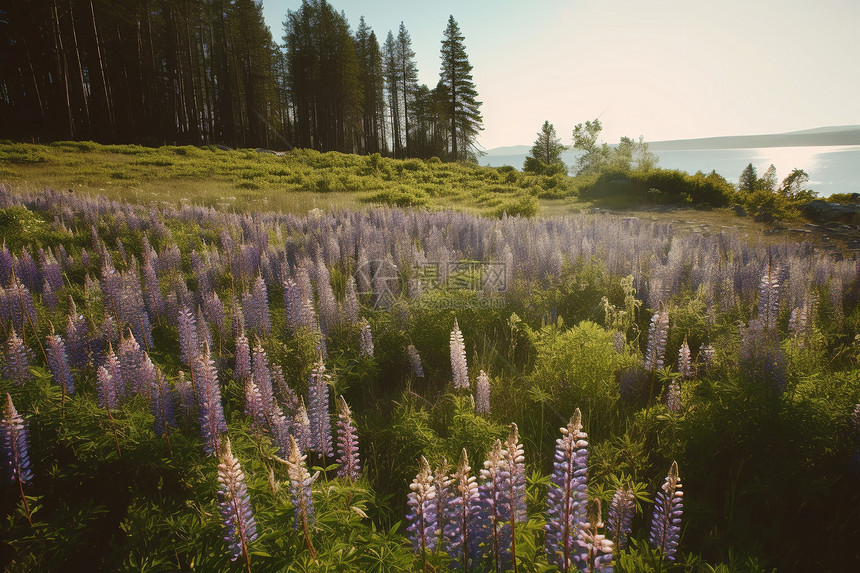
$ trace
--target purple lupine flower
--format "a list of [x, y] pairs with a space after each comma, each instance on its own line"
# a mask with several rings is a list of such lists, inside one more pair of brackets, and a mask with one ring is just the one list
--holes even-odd
[[278, 404], [273, 404], [271, 409], [267, 417], [273, 444], [277, 446], [280, 455], [285, 457], [289, 455], [289, 442], [291, 427], [290, 421]]
[[161, 436], [169, 432], [169, 428], [173, 428], [177, 427], [174, 409], [173, 399], [169, 385], [160, 372], [156, 368], [156, 375], [153, 381], [151, 391], [152, 398], [150, 404], [150, 408], [154, 418], [154, 430], [156, 436]]
[[271, 409], [274, 399], [268, 357], [258, 337], [257, 339], [252, 357], [252, 377], [259, 391], [265, 413]]
[[203, 354], [199, 355], [194, 367], [193, 376], [196, 383], [200, 408], [200, 421], [201, 431], [204, 441], [204, 449], [208, 455], [219, 455], [220, 440], [219, 435], [227, 431], [227, 427], [223, 412], [220, 389], [215, 366], [210, 356], [209, 348], [205, 347]]
[[203, 297], [203, 312], [205, 317], [208, 322], [215, 326], [220, 341], [224, 328], [226, 316], [224, 306], [217, 294], [215, 291], [207, 294]]
[[758, 319], [762, 321], [764, 330], [776, 329], [779, 314], [781, 290], [780, 277], [780, 270], [779, 266], [773, 266], [769, 261], [760, 281], [759, 290]]
[[411, 493], [408, 494], [408, 510], [406, 516], [407, 526], [406, 531], [415, 552], [426, 559], [426, 554], [433, 552], [436, 548], [437, 537], [435, 533], [438, 525], [438, 517], [434, 500], [436, 492], [429, 464], [424, 456], [421, 456], [419, 462], [419, 471], [410, 486]]
[[359, 317], [360, 306], [356, 290], [356, 284], [354, 276], [350, 276], [347, 280], [346, 289], [343, 308], [346, 321], [350, 324], [354, 324], [358, 323]]
[[339, 396], [339, 418], [337, 426], [337, 449], [338, 477], [346, 478], [350, 482], [357, 481], [361, 475], [361, 469], [359, 457], [357, 436], [355, 427], [351, 418], [351, 412], [343, 396]]
[[251, 419], [252, 425], [260, 428], [268, 427], [265, 410], [258, 386], [254, 382], [253, 378], [247, 378], [244, 385], [245, 391], [245, 397], [244, 414]]
[[241, 304], [235, 294], [232, 298], [231, 327], [231, 333], [234, 340], [239, 334], [244, 332], [245, 324], [244, 312], [243, 312]]
[[181, 361], [188, 366], [193, 366], [198, 358], [201, 345], [198, 338], [198, 330], [195, 317], [188, 308], [183, 308], [178, 312], [177, 326], [180, 348]]
[[475, 413], [489, 415], [490, 413], [490, 381], [488, 376], [484, 370], [480, 370], [479, 375], [477, 379], [476, 386]]
[[588, 521], [584, 523], [576, 542], [585, 554], [585, 558], [577, 564], [579, 569], [593, 573], [599, 572], [612, 573], [614, 569], [610, 566], [613, 556], [613, 542], [598, 532], [604, 527], [602, 520], [601, 502], [598, 498], [590, 504], [588, 511]]
[[[122, 365], [111, 344], [109, 343], [107, 352], [104, 363], [99, 369], [104, 368], [109, 378], [101, 378], [97, 370], [97, 387], [99, 406], [111, 409], [116, 409], [119, 403], [119, 399], [124, 395], [124, 382], [122, 378]], [[106, 382], [106, 386], [102, 387], [102, 382]]]
[[678, 380], [673, 379], [666, 391], [666, 403], [669, 410], [674, 413], [680, 413], [682, 406], [680, 385]]
[[444, 532], [447, 522], [446, 520], [449, 512], [448, 506], [452, 496], [452, 491], [451, 489], [452, 481], [448, 474], [450, 467], [447, 459], [443, 457], [440, 463], [433, 474], [433, 483], [436, 494], [433, 500], [435, 507], [435, 511], [438, 518], [437, 528], [435, 534], [437, 538], [437, 550], [444, 548]]
[[64, 339], [59, 335], [55, 334], [47, 337], [47, 351], [48, 361], [53, 378], [55, 382], [62, 387], [64, 395], [70, 395], [74, 393], [74, 385], [68, 361]]
[[197, 339], [200, 345], [206, 344], [213, 347], [213, 340], [211, 332], [207, 323], [201, 307], [198, 305], [196, 316], [197, 335]]
[[0, 250], [0, 288], [3, 285], [8, 284], [14, 264], [14, 260], [12, 255], [7, 246], [4, 238], [2, 246]]
[[283, 281], [283, 292], [284, 306], [286, 318], [286, 326], [291, 331], [295, 331], [301, 323], [301, 315], [303, 302], [298, 285], [293, 279], [289, 278]]
[[187, 418], [194, 416], [197, 412], [194, 391], [194, 387], [190, 382], [186, 380], [184, 371], [180, 371], [174, 386], [174, 391], [177, 397], [177, 403], [183, 415]]
[[314, 511], [311, 487], [319, 473], [311, 476], [306, 467], [306, 455], [302, 454], [296, 441], [291, 435], [290, 440], [290, 455], [286, 458], [290, 483], [291, 501], [295, 511], [295, 520], [294, 525], [297, 530], [301, 524], [306, 534], [314, 522]]
[[58, 305], [59, 301], [54, 289], [53, 289], [46, 279], [42, 286], [42, 296], [44, 304], [46, 305], [51, 312], [55, 311]]
[[557, 439], [550, 487], [548, 492], [545, 546], [549, 563], [557, 566], [565, 573], [576, 567], [575, 563], [582, 563], [587, 557], [576, 543], [581, 528], [586, 521], [587, 501], [587, 472], [588, 446], [587, 435], [582, 429], [581, 411], [577, 408], [567, 427], [561, 428], [562, 438]]
[[246, 321], [246, 327], [251, 330], [262, 336], [268, 336], [271, 331], [271, 327], [268, 303], [268, 298], [266, 286], [261, 276], [258, 276], [250, 293], [243, 294], [242, 306]]
[[663, 368], [669, 324], [669, 320], [668, 311], [662, 311], [658, 310], [654, 312], [649, 328], [648, 339], [644, 362], [645, 369], [652, 372]]
[[300, 397], [299, 403], [294, 416], [294, 422], [291, 430], [297, 442], [300, 449], [303, 453], [309, 451], [311, 442], [311, 425], [307, 410], [305, 406], [304, 399]]
[[683, 511], [683, 494], [677, 464], [674, 460], [668, 475], [655, 499], [653, 516], [650, 530], [649, 541], [652, 548], [662, 551], [665, 558], [674, 561], [680, 534], [680, 524]]
[[154, 376], [154, 368], [145, 353], [139, 345], [132, 332], [126, 337], [121, 340], [117, 354], [120, 363], [122, 386], [120, 394], [124, 397], [128, 397], [133, 393], [148, 396]]
[[361, 322], [360, 339], [360, 356], [365, 356], [374, 357], [374, 347], [373, 338], [369, 322], [366, 319]]
[[478, 486], [475, 477], [469, 475], [471, 468], [468, 464], [467, 454], [464, 447], [456, 472], [452, 476], [451, 483], [453, 495], [446, 507], [445, 524], [443, 533], [448, 555], [452, 558], [451, 566], [457, 569], [468, 570], [471, 564], [476, 560], [477, 552], [481, 539], [474, 537], [476, 532], [474, 522], [481, 517], [480, 510]]
[[690, 348], [689, 348], [686, 337], [680, 348], [677, 367], [682, 379], [686, 380], [692, 378], [694, 375], [693, 366], [691, 360]]
[[330, 334], [333, 327], [337, 324], [338, 318], [338, 309], [336, 300], [331, 285], [330, 278], [330, 274], [323, 260], [318, 260], [316, 267], [316, 288], [319, 304], [319, 310], [321, 331], [326, 335]]
[[282, 402], [290, 412], [295, 412], [298, 408], [298, 397], [294, 390], [287, 384], [281, 366], [277, 364], [271, 364], [270, 369], [271, 377], [273, 381], [273, 387], [277, 389], [278, 394]]
[[219, 486], [218, 497], [225, 530], [224, 540], [228, 542], [233, 562], [242, 555], [250, 571], [250, 560], [248, 547], [257, 537], [256, 525], [253, 515], [245, 481], [245, 477], [238, 460], [233, 455], [229, 438], [225, 438], [221, 449], [220, 462], [218, 466], [218, 478]]
[[524, 450], [519, 438], [518, 427], [515, 423], [511, 423], [508, 437], [505, 442], [503, 451], [510, 471], [510, 497], [512, 505], [512, 530], [516, 522], [527, 522], [526, 503], [526, 478], [524, 460]]
[[38, 328], [38, 319], [31, 292], [16, 276], [9, 288], [5, 291], [6, 299], [6, 312], [9, 314], [3, 319], [10, 320], [17, 331], [22, 332], [25, 324]]
[[6, 346], [2, 372], [2, 376], [18, 385], [21, 385], [30, 380], [32, 380], [33, 376], [29, 369], [32, 353], [23, 340], [13, 329]]
[[151, 261], [147, 261], [143, 269], [143, 278], [146, 291], [145, 295], [146, 308], [149, 314], [151, 320], [157, 320], [165, 313], [165, 306], [158, 277], [150, 262]]
[[505, 571], [511, 562], [511, 532], [512, 510], [511, 487], [510, 480], [511, 476], [509, 464], [500, 440], [496, 439], [493, 447], [484, 463], [484, 468], [480, 470], [479, 496], [483, 519], [478, 523], [476, 529], [481, 529], [490, 549], [495, 571]]
[[464, 341], [462, 333], [459, 328], [456, 317], [455, 319], [453, 329], [450, 336], [450, 352], [453, 381], [455, 389], [469, 389], [469, 384], [468, 373]]
[[81, 368], [86, 365], [89, 361], [88, 326], [84, 317], [75, 313], [68, 316], [66, 335], [67, 349], [70, 366], [73, 368]]
[[27, 430], [23, 418], [17, 411], [12, 401], [11, 395], [7, 392], [7, 401], [0, 426], [2, 433], [2, 444], [7, 477], [11, 483], [28, 484], [33, 478], [29, 459]]
[[414, 375], [419, 378], [424, 378], [424, 373], [420, 356], [417, 350], [414, 345], [410, 344], [407, 349], [407, 352], [412, 370]]
[[43, 251], [40, 254], [40, 261], [42, 268], [42, 275], [45, 283], [55, 292], [60, 290], [63, 286], [62, 270], [59, 263], [49, 249], [47, 253]]
[[309, 403], [308, 415], [311, 429], [311, 441], [308, 448], [325, 457], [332, 457], [334, 453], [331, 434], [331, 424], [329, 410], [329, 386], [328, 381], [330, 377], [326, 373], [324, 364], [321, 360], [313, 369], [309, 383], [308, 399]]
[[238, 381], [243, 381], [251, 376], [251, 359], [249, 343], [248, 339], [242, 331], [236, 339], [235, 354], [234, 376]]
[[[102, 365], [97, 370], [96, 382], [98, 403], [101, 408], [110, 409], [116, 409], [118, 404], [118, 394], [113, 374], [108, 366]], [[115, 354], [113, 357], [116, 360]]]
[[608, 529], [616, 547], [620, 550], [626, 547], [628, 538], [632, 529], [632, 521], [635, 514], [635, 503], [634, 494], [626, 484], [614, 493], [609, 509], [607, 523], [608, 521]]

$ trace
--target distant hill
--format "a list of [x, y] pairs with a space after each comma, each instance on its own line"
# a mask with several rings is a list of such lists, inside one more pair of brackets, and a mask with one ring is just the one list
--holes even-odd
[[675, 150], [757, 148], [768, 147], [835, 146], [848, 145], [860, 145], [860, 125], [852, 126], [832, 126], [778, 134], [731, 136], [649, 142], [649, 149], [654, 151]]
[[[803, 147], [860, 145], [860, 125], [833, 126], [776, 134], [729, 136], [648, 142], [650, 151], [706, 150], [713, 149], [739, 149], [777, 147]], [[521, 169], [526, 156], [531, 149], [531, 145], [515, 145], [494, 148], [485, 151], [485, 155], [479, 159], [480, 164], [493, 166], [510, 165]], [[569, 165], [574, 163], [580, 152], [568, 151], [562, 154], [562, 160]]]

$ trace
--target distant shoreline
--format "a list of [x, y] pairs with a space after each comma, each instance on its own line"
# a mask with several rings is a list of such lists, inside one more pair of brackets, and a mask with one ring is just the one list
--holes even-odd
[[[824, 127], [800, 131], [776, 134], [725, 136], [676, 140], [648, 141], [649, 149], [654, 151], [706, 150], [715, 149], [748, 149], [778, 147], [796, 147], [841, 146], [860, 145], [860, 125]], [[530, 149], [529, 145], [500, 146], [486, 150], [486, 156], [527, 154]]]

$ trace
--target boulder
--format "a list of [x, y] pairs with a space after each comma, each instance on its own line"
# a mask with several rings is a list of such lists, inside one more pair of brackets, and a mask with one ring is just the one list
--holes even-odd
[[860, 219], [860, 204], [853, 203], [849, 204], [832, 203], [822, 200], [813, 200], [803, 206], [802, 210], [804, 215], [811, 220], [821, 224], [831, 222], [848, 223], [852, 223], [856, 224]]

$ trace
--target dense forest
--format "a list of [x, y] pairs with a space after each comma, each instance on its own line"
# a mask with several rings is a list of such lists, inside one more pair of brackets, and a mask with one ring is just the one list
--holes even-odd
[[433, 88], [417, 83], [417, 66], [409, 32], [403, 23], [382, 42], [362, 17], [354, 32], [345, 16], [324, 0], [307, 0], [285, 16], [280, 44], [263, 21], [262, 2], [251, 0], [10, 0], [0, 11], [0, 138], [35, 140], [92, 140], [105, 143], [174, 144], [219, 144], [236, 147], [303, 148], [352, 153], [378, 153], [400, 157], [439, 157], [446, 160], [466, 159], [475, 152], [474, 141], [482, 122], [463, 35], [452, 15], [441, 38], [439, 83]]

